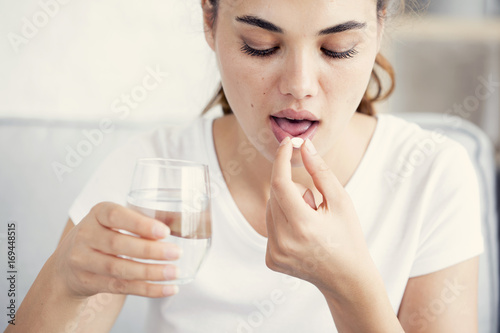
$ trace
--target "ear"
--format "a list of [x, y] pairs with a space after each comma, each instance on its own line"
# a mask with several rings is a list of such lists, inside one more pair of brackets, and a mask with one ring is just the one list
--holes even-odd
[[212, 24], [213, 7], [210, 2], [209, 0], [201, 0], [201, 4], [203, 13], [203, 22], [204, 28], [205, 38], [210, 48], [214, 51], [215, 51], [215, 45], [214, 30]]

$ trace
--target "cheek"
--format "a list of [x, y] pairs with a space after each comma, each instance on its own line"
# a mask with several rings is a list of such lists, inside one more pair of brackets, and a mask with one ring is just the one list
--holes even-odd
[[272, 80], [274, 69], [251, 57], [243, 53], [240, 49], [239, 41], [232, 36], [224, 35], [217, 39], [217, 49], [218, 65], [222, 82], [228, 101], [235, 108], [239, 106], [259, 103], [262, 98], [266, 98], [271, 90]]
[[250, 97], [254, 91], [256, 85], [253, 78], [255, 74], [248, 65], [241, 55], [238, 49], [227, 52], [223, 52], [219, 53], [219, 68], [222, 82], [227, 99], [234, 109], [238, 109], [240, 106], [239, 104], [244, 103], [250, 100]]
[[240, 84], [241, 84], [241, 71], [238, 70], [238, 63], [239, 59], [232, 54], [223, 50], [222, 52], [219, 52], [218, 58], [219, 64], [219, 69], [222, 83], [227, 96], [230, 89]]
[[333, 74], [330, 76], [328, 85], [325, 89], [329, 100], [334, 100], [336, 104], [343, 104], [343, 108], [347, 109], [354, 112], [364, 95], [371, 77], [375, 55], [369, 54], [362, 57], [361, 56], [355, 59], [349, 59], [345, 60], [346, 65], [332, 70]]
[[[364, 95], [370, 79], [373, 67], [374, 57], [371, 53], [362, 57], [356, 59], [347, 59], [343, 64], [333, 68], [329, 71], [328, 84], [324, 86], [326, 98], [325, 126], [331, 130], [322, 132], [323, 137], [321, 139], [327, 142], [334, 142], [341, 131], [346, 127], [356, 110]], [[326, 146], [325, 149], [330, 149]]]
[[255, 66], [256, 62], [249, 59], [244, 55], [231, 55], [228, 54], [220, 56], [220, 60], [223, 65], [219, 66], [222, 82], [226, 97], [234, 112], [238, 118], [254, 118], [257, 113], [263, 113], [267, 112], [266, 106], [270, 105], [270, 98], [272, 98], [273, 86], [274, 82], [270, 73], [266, 70], [265, 66]]

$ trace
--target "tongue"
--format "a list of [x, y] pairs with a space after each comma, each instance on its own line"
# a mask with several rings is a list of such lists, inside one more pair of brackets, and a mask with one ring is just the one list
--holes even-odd
[[291, 120], [284, 118], [275, 118], [276, 121], [279, 127], [284, 131], [288, 133], [293, 136], [297, 136], [302, 134], [307, 131], [312, 124], [314, 122], [307, 120]]

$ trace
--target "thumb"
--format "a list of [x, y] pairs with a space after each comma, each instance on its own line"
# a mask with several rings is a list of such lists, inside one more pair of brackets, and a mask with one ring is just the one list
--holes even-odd
[[317, 210], [317, 207], [315, 201], [314, 196], [311, 190], [309, 189], [307, 189], [302, 197], [307, 204], [309, 204], [309, 206], [315, 210]]

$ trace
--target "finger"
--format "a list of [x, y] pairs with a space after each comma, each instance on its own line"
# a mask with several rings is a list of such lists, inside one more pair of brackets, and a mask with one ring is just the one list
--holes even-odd
[[305, 144], [301, 147], [301, 151], [303, 163], [306, 169], [312, 178], [315, 186], [324, 198], [323, 202], [330, 203], [335, 202], [335, 199], [343, 192], [343, 187], [340, 183], [337, 178], [319, 154], [317, 154], [316, 150], [312, 143], [309, 139], [306, 139]]
[[275, 238], [276, 232], [276, 228], [272, 212], [271, 203], [271, 199], [267, 201], [266, 210], [266, 220], [267, 234], [268, 240], [271, 240]]
[[99, 233], [99, 237], [94, 237], [89, 240], [89, 246], [94, 249], [107, 254], [114, 255], [123, 255], [136, 258], [163, 260], [175, 260], [179, 258], [181, 252], [179, 247], [174, 244], [140, 238], [120, 233], [116, 231], [107, 228], [103, 228]]
[[100, 276], [93, 273], [84, 273], [83, 278], [87, 284], [93, 284], [100, 293], [105, 293], [133, 295], [141, 296], [145, 297], [156, 298], [172, 296], [178, 293], [179, 287], [173, 284], [156, 284], [139, 281], [124, 280], [112, 277]]
[[178, 270], [176, 266], [171, 264], [164, 265], [162, 264], [151, 264], [138, 262], [128, 259], [112, 256], [92, 250], [87, 252], [86, 256], [81, 258], [82, 262], [79, 266], [84, 270], [99, 275], [112, 277], [117, 279], [151, 281], [164, 281], [175, 280], [178, 275]]
[[143, 215], [137, 212], [114, 203], [102, 203], [97, 205], [93, 208], [97, 221], [102, 225], [109, 228], [125, 230], [145, 238], [152, 239], [162, 239], [166, 237], [170, 234], [170, 229], [163, 223], [159, 221]]
[[271, 179], [279, 179], [283, 178], [284, 179], [291, 180], [291, 160], [293, 152], [293, 147], [291, 143], [291, 139], [287, 136], [281, 143], [276, 153], [275, 159], [273, 165], [272, 174]]
[[276, 231], [276, 226], [274, 222], [274, 217], [272, 212], [271, 203], [271, 199], [269, 199], [267, 203], [266, 212], [267, 238], [268, 237], [265, 260], [267, 267], [273, 270], [278, 270], [276, 263], [274, 259], [274, 250], [278, 242], [277, 239], [278, 235]]
[[273, 166], [271, 180], [271, 196], [275, 196], [277, 201], [283, 210], [284, 211], [296, 211], [296, 208], [302, 206], [304, 202], [300, 193], [292, 179], [291, 172], [291, 159], [293, 152], [293, 147], [288, 136], [283, 141], [277, 151]]
[[274, 195], [271, 195], [270, 199], [269, 200], [269, 205], [271, 212], [275, 231], [279, 229], [282, 224], [284, 224], [280, 221], [287, 222], [287, 218], [283, 210], [278, 201]]

